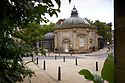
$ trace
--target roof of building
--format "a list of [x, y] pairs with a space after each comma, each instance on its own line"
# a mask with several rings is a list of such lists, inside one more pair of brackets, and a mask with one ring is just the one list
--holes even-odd
[[84, 19], [79, 17], [78, 14], [78, 12], [76, 8], [75, 7], [74, 5], [72, 12], [71, 10], [71, 14], [70, 18], [68, 18], [65, 20], [64, 21], [60, 26], [57, 27], [60, 28], [65, 28], [78, 27], [89, 27], [90, 24]]
[[45, 39], [53, 39], [54, 35], [52, 32], [48, 32], [50, 33], [47, 33], [44, 35]]

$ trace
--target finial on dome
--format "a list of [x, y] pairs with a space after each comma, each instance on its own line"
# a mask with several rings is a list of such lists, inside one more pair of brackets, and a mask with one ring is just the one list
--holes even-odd
[[71, 12], [71, 17], [75, 17], [78, 16], [78, 12], [75, 6], [73, 6], [73, 10]]

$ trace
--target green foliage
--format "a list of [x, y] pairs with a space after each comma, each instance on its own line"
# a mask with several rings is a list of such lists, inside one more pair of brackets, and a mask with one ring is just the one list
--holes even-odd
[[27, 24], [27, 26], [22, 29], [21, 30], [16, 32], [14, 36], [16, 36], [16, 37], [21, 39], [22, 40], [26, 43], [30, 45], [31, 47], [35, 46], [36, 41], [44, 39], [43, 38], [43, 32], [44, 34], [43, 29], [40, 25], [41, 24], [39, 24], [35, 22], [34, 22], [32, 23]]
[[86, 69], [81, 69], [83, 70], [80, 70], [79, 74], [82, 75], [84, 75], [85, 78], [92, 81], [94, 80], [94, 78], [93, 73], [92, 75], [90, 71]]
[[[24, 54], [31, 53], [32, 51], [32, 45], [34, 41], [37, 41], [34, 39], [39, 39], [44, 36], [39, 36], [37, 35], [41, 33], [38, 31], [42, 29], [37, 27], [41, 27], [36, 23], [44, 22], [48, 22], [48, 21], [45, 17], [45, 13], [49, 14], [50, 16], [57, 15], [57, 11], [58, 13], [60, 10], [60, 0], [55, 0], [59, 8], [55, 9], [53, 4], [51, 0], [0, 0], [0, 6], [1, 10], [0, 17], [0, 54], [0, 83], [16, 83], [17, 81], [22, 82], [25, 77], [29, 77], [29, 78], [34, 75], [34, 72], [29, 69], [28, 68], [23, 62], [22, 58], [26, 55]], [[18, 31], [21, 30], [20, 32]], [[37, 1], [37, 5], [36, 3]]]
[[112, 54], [109, 54], [107, 58], [104, 63], [103, 68], [101, 72], [101, 75], [103, 79], [108, 81], [110, 83], [114, 83], [114, 58]]
[[39, 50], [42, 55], [46, 56], [46, 49], [44, 48], [40, 48]]
[[93, 21], [92, 21], [86, 17], [87, 18], [83, 18], [92, 26], [93, 26]]
[[[15, 37], [19, 38], [23, 41], [29, 45], [33, 48], [32, 51], [36, 51], [36, 47], [35, 49], [36, 45], [36, 42], [39, 41], [40, 41], [44, 39], [44, 35], [49, 32], [52, 32], [54, 30], [55, 24], [53, 23], [51, 23], [47, 25], [41, 25], [35, 22], [34, 22], [27, 24], [27, 26], [23, 28], [19, 31], [15, 32]], [[45, 52], [43, 48], [42, 50], [39, 51], [45, 55]]]
[[104, 83], [104, 81], [100, 75], [94, 74], [93, 73], [94, 77], [94, 81], [92, 82], [97, 83]]
[[89, 70], [85, 69], [80, 70], [79, 74], [82, 75], [87, 79], [93, 81], [93, 83], [104, 83], [104, 80], [108, 81], [108, 83], [114, 83], [114, 58], [112, 54], [108, 54], [108, 56], [105, 61], [101, 72], [101, 76], [95, 74], [91, 74], [91, 72]]
[[25, 53], [29, 51], [30, 50], [26, 49], [30, 47], [28, 45], [24, 43], [20, 43], [13, 40], [12, 38], [4, 37], [4, 39], [0, 39], [0, 54], [1, 52], [0, 59], [0, 79], [1, 77], [0, 83], [15, 83], [17, 81], [23, 81], [23, 77], [27, 77], [26, 76], [30, 77], [34, 75], [34, 72], [27, 68], [25, 64], [23, 63], [22, 58]]
[[55, 27], [55, 23], [51, 23], [47, 25], [43, 25], [44, 33], [53, 32]]
[[103, 81], [102, 79], [99, 75], [93, 74], [92, 75], [90, 71], [86, 69], [81, 69], [83, 70], [80, 70], [79, 74], [84, 76], [86, 80], [87, 79], [91, 81], [93, 81], [93, 83], [104, 83], [104, 79]]
[[103, 39], [107, 42], [111, 42], [111, 26], [110, 26], [104, 22], [100, 22], [99, 20], [96, 20], [93, 24], [97, 29], [98, 30], [98, 34], [103, 37]]
[[106, 43], [107, 42], [111, 42], [111, 36], [112, 38], [111, 33], [111, 23], [108, 24], [104, 22], [99, 22], [101, 21], [97, 20], [94, 22], [89, 19], [85, 18], [85, 20], [87, 20], [91, 27], [92, 25], [93, 29], [95, 27], [97, 30], [98, 35], [102, 36]]

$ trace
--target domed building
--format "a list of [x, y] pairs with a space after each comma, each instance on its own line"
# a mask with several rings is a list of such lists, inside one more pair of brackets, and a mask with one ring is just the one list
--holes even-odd
[[95, 28], [91, 27], [89, 23], [84, 19], [79, 17], [78, 14], [78, 12], [76, 8], [75, 7], [74, 5], [72, 12], [71, 10], [71, 16], [69, 18], [65, 19], [59, 23], [58, 22], [54, 31], [54, 47], [55, 51], [62, 52], [70, 52], [79, 53], [92, 52], [90, 51], [94, 50], [98, 49], [98, 34], [96, 33], [97, 31]]

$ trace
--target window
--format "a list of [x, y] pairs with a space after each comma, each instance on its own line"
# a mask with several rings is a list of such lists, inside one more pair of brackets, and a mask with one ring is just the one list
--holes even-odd
[[84, 37], [80, 37], [80, 39], [79, 43], [80, 47], [83, 47], [85, 45], [85, 41]]

